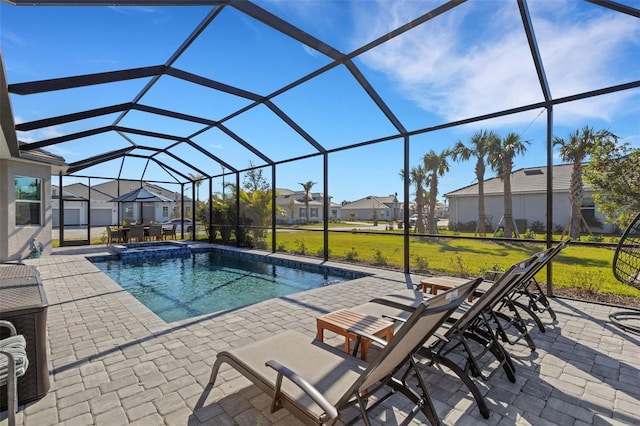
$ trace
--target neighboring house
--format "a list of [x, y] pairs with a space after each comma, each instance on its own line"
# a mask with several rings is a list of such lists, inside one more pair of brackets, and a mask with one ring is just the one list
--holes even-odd
[[[75, 226], [83, 224], [86, 224], [86, 214], [82, 220], [82, 213], [86, 212], [88, 200], [86, 198], [71, 192], [66, 189], [62, 189], [62, 196], [64, 204], [64, 225], [69, 226]], [[53, 229], [59, 227], [60, 223], [60, 188], [56, 185], [51, 185], [52, 224]]]
[[356, 220], [372, 220], [375, 212], [378, 220], [388, 221], [401, 219], [403, 214], [403, 203], [399, 202], [394, 194], [389, 196], [369, 196], [346, 204], [341, 207], [343, 219], [347, 220], [351, 219]]
[[[165, 222], [172, 218], [180, 216], [180, 193], [172, 191], [157, 185], [144, 182], [143, 187], [148, 190], [176, 201], [172, 202], [152, 203], [141, 204], [137, 202], [123, 203], [111, 202], [113, 198], [127, 193], [140, 187], [140, 181], [134, 180], [120, 180], [119, 190], [117, 180], [112, 180], [89, 187], [81, 182], [63, 186], [63, 196], [65, 225], [87, 225], [88, 221], [89, 205], [91, 226], [115, 225], [120, 221], [138, 221], [142, 216], [144, 223], [157, 222]], [[52, 204], [53, 208], [53, 227], [59, 226], [59, 190], [57, 186], [53, 186]], [[192, 205], [192, 198], [184, 196], [185, 217], [191, 217]]]
[[[307, 221], [306, 218], [305, 191], [295, 191], [284, 188], [276, 188], [276, 205], [281, 213], [278, 218], [278, 222], [292, 224], [310, 222], [321, 222], [323, 218], [324, 206], [324, 194], [317, 192], [310, 192], [309, 209], [309, 217]], [[329, 219], [339, 219], [339, 206], [331, 202]]]
[[[511, 177], [513, 212], [513, 216], [519, 231], [523, 232], [535, 222], [546, 224], [547, 188], [547, 167], [532, 167], [517, 170], [513, 172]], [[565, 229], [571, 216], [571, 207], [569, 199], [569, 189], [572, 170], [571, 164], [553, 166], [553, 212], [552, 227]], [[443, 195], [449, 200], [449, 221], [452, 226], [478, 221], [478, 185], [474, 184]], [[503, 216], [503, 181], [498, 178], [492, 178], [484, 181], [485, 203], [485, 210], [489, 227], [488, 231], [494, 232]], [[599, 232], [608, 232], [612, 230], [610, 225], [603, 225], [605, 221], [603, 216], [597, 209], [592, 197], [594, 190], [585, 182], [582, 206], [582, 214], [592, 230]]]

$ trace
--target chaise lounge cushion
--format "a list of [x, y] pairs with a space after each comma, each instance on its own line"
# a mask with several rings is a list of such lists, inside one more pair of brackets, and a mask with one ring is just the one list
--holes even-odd
[[[265, 392], [271, 395], [276, 382], [277, 372], [264, 364], [270, 360], [274, 360], [286, 366], [315, 387], [331, 404], [335, 405], [352, 383], [359, 378], [367, 366], [367, 362], [351, 356], [341, 350], [320, 342], [309, 336], [292, 330], [286, 330], [254, 343], [242, 347], [229, 349], [221, 352], [217, 355], [218, 359], [228, 363], [248, 377]], [[317, 417], [321, 416], [324, 412], [313, 400], [291, 381], [285, 379], [282, 383], [283, 396], [299, 405]], [[308, 360], [314, 361], [311, 365]]]

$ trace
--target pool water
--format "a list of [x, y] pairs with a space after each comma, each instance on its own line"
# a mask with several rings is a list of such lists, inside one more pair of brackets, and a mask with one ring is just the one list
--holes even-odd
[[162, 258], [140, 258], [94, 262], [96, 266], [166, 322], [172, 322], [219, 311], [231, 309], [347, 280], [349, 279], [342, 276], [308, 271], [214, 251]]

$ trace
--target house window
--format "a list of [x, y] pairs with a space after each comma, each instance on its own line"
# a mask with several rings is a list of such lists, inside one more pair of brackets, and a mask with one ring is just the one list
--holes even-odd
[[318, 208], [310, 208], [310, 217], [315, 218], [319, 217], [318, 214]]
[[162, 217], [166, 217], [165, 218], [169, 216], [169, 207], [167, 206], [163, 206], [162, 209]]
[[38, 178], [15, 176], [15, 209], [16, 225], [42, 225], [42, 179]]
[[133, 220], [134, 214], [133, 204], [129, 204], [124, 206], [124, 219], [129, 220]]
[[306, 218], [306, 209], [304, 208], [300, 208], [299, 211], [299, 217], [302, 218]]
[[191, 217], [191, 208], [190, 206], [186, 206], [185, 209], [185, 217]]

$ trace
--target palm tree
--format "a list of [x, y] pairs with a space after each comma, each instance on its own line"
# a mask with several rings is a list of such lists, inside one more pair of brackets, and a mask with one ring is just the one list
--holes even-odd
[[427, 178], [429, 185], [429, 199], [428, 226], [430, 234], [437, 234], [437, 229], [436, 208], [438, 189], [438, 177], [442, 176], [449, 171], [449, 164], [447, 159], [451, 155], [451, 151], [447, 149], [437, 154], [433, 149], [423, 156], [424, 169], [427, 173]]
[[466, 146], [460, 141], [457, 142], [452, 151], [452, 157], [454, 161], [467, 161], [472, 157], [476, 157], [475, 173], [478, 184], [478, 233], [482, 236], [486, 236], [486, 221], [484, 193], [484, 176], [486, 168], [486, 162], [485, 158], [489, 151], [491, 144], [495, 144], [499, 139], [497, 135], [492, 131], [480, 130], [473, 135], [470, 140], [470, 146]]
[[580, 133], [579, 129], [570, 133], [567, 140], [557, 137], [553, 141], [554, 146], [559, 146], [559, 153], [563, 161], [572, 163], [572, 172], [571, 176], [569, 198], [571, 206], [571, 211], [569, 235], [573, 239], [580, 240], [582, 215], [581, 211], [583, 194], [583, 182], [582, 177], [583, 163], [588, 156], [590, 152], [595, 146], [598, 140], [606, 138], [618, 138], [614, 134], [607, 130], [594, 131], [592, 127], [585, 125]]
[[[416, 203], [416, 211], [417, 215], [416, 228], [419, 233], [423, 233], [424, 229], [423, 210], [424, 206], [425, 192], [424, 186], [426, 179], [426, 171], [422, 165], [411, 168], [409, 177], [411, 182], [415, 185]], [[400, 170], [400, 176], [404, 182], [404, 170]]]
[[309, 223], [309, 216], [310, 212], [309, 207], [310, 195], [309, 195], [312, 187], [317, 183], [312, 181], [308, 181], [304, 183], [298, 183], [303, 186], [305, 194], [305, 195], [304, 199], [306, 212], [305, 223]]
[[203, 180], [206, 177], [200, 174], [193, 174], [189, 173], [188, 175], [190, 179], [191, 179], [193, 184], [196, 189], [196, 204], [198, 204], [199, 200], [199, 189], [202, 184]]
[[491, 145], [488, 155], [488, 162], [495, 173], [503, 180], [504, 194], [504, 237], [511, 238], [514, 232], [514, 224], [512, 208], [511, 177], [513, 166], [513, 160], [515, 156], [525, 153], [527, 149], [526, 146], [531, 142], [522, 140], [520, 136], [512, 132], [502, 139]]

